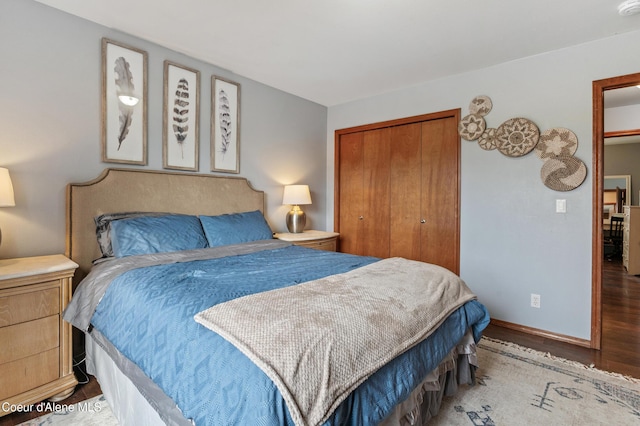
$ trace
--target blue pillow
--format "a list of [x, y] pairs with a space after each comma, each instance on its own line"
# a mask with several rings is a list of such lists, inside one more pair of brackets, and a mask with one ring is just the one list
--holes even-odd
[[221, 215], [217, 216], [199, 216], [203, 228], [210, 247], [269, 239], [273, 239], [273, 234], [262, 213], [258, 209], [257, 211]]
[[148, 216], [117, 220], [111, 223], [111, 240], [114, 256], [119, 258], [127, 256], [204, 248], [208, 246], [200, 221], [196, 216], [184, 215], [167, 215], [154, 217]]
[[119, 220], [145, 216], [165, 216], [171, 214], [167, 212], [162, 213], [158, 212], [119, 212], [115, 213], [106, 213], [93, 218], [96, 225], [96, 237], [102, 254], [102, 258], [114, 257], [111, 240], [111, 230], [110, 226], [112, 222]]

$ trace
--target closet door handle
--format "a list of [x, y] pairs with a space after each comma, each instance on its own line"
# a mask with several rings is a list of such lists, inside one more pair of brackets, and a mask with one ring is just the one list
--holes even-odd
[[421, 223], [423, 224], [427, 222], [426, 221], [425, 219], [421, 219], [420, 222]]
[[360, 217], [357, 219], [362, 220], [365, 218], [363, 216], [358, 216]]

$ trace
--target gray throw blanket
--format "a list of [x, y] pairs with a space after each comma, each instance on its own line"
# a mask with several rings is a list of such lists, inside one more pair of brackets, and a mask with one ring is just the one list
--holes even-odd
[[398, 258], [390, 258], [348, 272], [289, 287], [247, 296], [214, 306], [197, 314], [196, 321], [219, 334], [233, 344], [261, 368], [274, 382], [280, 391], [296, 425], [317, 425], [325, 422], [341, 402], [359, 385], [383, 365], [429, 336], [454, 310], [475, 297], [460, 278], [446, 269], [430, 264]]

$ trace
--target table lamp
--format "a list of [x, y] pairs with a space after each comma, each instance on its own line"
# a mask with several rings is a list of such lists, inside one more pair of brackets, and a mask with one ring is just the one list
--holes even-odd
[[292, 209], [287, 213], [286, 218], [287, 229], [288, 229], [290, 233], [299, 233], [303, 232], [306, 222], [306, 215], [298, 205], [312, 204], [308, 185], [287, 185], [284, 187], [283, 204], [288, 205], [292, 205]]
[[[15, 206], [14, 192], [8, 169], [4, 168], [0, 168], [0, 207], [11, 207]], [[2, 234], [0, 228], [0, 245], [2, 240]]]

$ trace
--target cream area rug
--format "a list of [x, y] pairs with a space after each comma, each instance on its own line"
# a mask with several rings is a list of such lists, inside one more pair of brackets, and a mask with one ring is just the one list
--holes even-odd
[[[461, 386], [456, 396], [444, 398], [440, 413], [428, 424], [441, 426], [512, 425], [553, 425], [558, 426], [581, 425], [640, 425], [640, 380], [602, 371], [574, 362], [558, 358], [513, 344], [484, 337], [478, 347], [479, 368], [477, 372], [477, 383], [473, 387]], [[31, 426], [46, 425], [84, 426], [88, 425], [113, 426], [117, 423], [104, 397], [101, 395], [74, 405], [72, 409], [49, 414], [22, 424]]]
[[444, 398], [439, 414], [431, 421], [430, 425], [462, 426], [487, 425], [640, 425], [640, 380], [598, 370], [582, 364], [555, 357], [513, 344], [483, 337], [478, 348], [479, 368], [477, 372], [477, 383], [474, 387], [461, 386], [457, 395]]
[[51, 403], [53, 412], [20, 424], [19, 426], [37, 426], [44, 425], [77, 426], [118, 426], [118, 423], [103, 395], [99, 395], [93, 398], [71, 405], [65, 405], [63, 401], [56, 403]]

